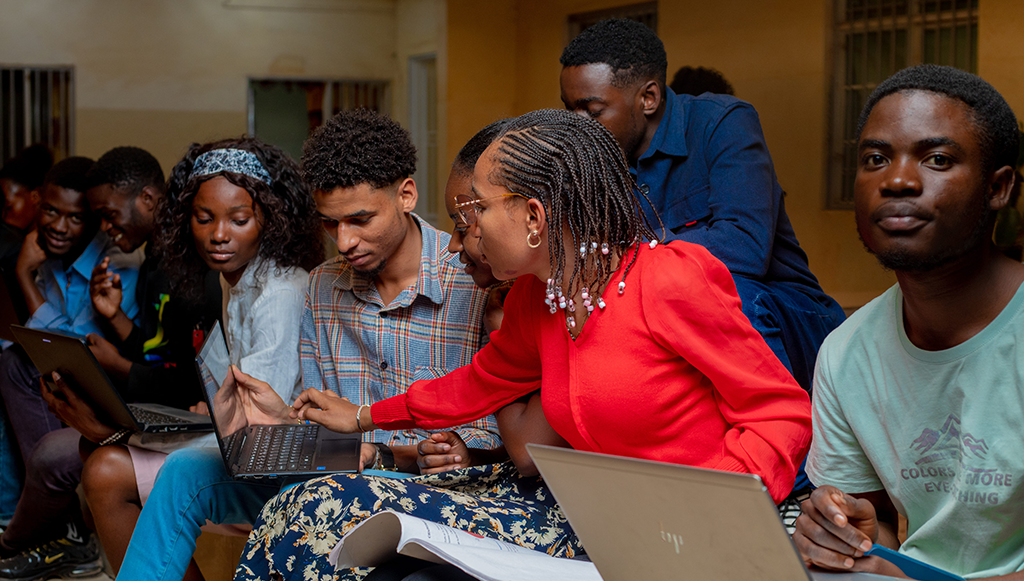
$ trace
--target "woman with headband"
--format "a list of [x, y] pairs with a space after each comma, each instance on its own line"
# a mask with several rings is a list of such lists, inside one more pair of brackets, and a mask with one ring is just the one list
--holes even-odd
[[[208, 271], [219, 272], [225, 300], [222, 317], [232, 365], [275, 386], [286, 400], [301, 381], [299, 362], [299, 329], [310, 269], [323, 261], [323, 236], [313, 199], [293, 160], [279, 149], [248, 136], [200, 145], [194, 144], [172, 172], [159, 215], [159, 247], [173, 287], [184, 300], [200, 301]], [[124, 509], [94, 514], [100, 539], [108, 554], [114, 554], [116, 569], [127, 546], [140, 511], [166, 458], [165, 453], [128, 446], [135, 477], [118, 488], [102, 488], [99, 494], [123, 497]], [[103, 462], [111, 462], [110, 451], [104, 449]], [[98, 473], [97, 467], [88, 465], [85, 474]], [[93, 499], [89, 502], [109, 506], [111, 502]], [[199, 575], [193, 562], [188, 575]], [[86, 490], [101, 488], [87, 485]]]
[[[503, 323], [469, 365], [440, 378], [413, 383], [405, 394], [360, 407], [332, 394], [306, 389], [296, 402], [293, 416], [340, 432], [437, 427], [482, 417], [540, 388], [543, 413], [555, 431], [576, 449], [759, 475], [777, 503], [787, 497], [810, 440], [810, 400], [742, 314], [732, 278], [725, 266], [701, 247], [681, 241], [662, 245], [643, 217], [624, 155], [610, 133], [596, 122], [564, 111], [544, 110], [512, 120], [479, 159], [474, 169], [471, 198], [457, 205], [463, 219], [478, 238], [480, 253], [498, 279], [517, 279], [505, 302]], [[236, 573], [236, 579], [299, 579], [311, 573], [330, 576], [325, 539], [340, 536], [374, 512], [393, 510], [433, 519], [470, 532], [536, 548], [561, 548], [558, 556], [571, 555], [575, 535], [567, 526], [553, 527], [524, 518], [510, 526], [510, 516], [522, 514], [513, 498], [452, 496], [423, 484], [357, 475], [336, 475], [310, 481], [280, 494], [264, 507]], [[338, 579], [357, 579], [359, 571], [339, 571]]]

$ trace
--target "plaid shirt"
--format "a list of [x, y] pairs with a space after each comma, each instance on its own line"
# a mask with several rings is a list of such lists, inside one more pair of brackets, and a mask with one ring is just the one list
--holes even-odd
[[[434, 228], [414, 215], [422, 232], [422, 254], [418, 281], [385, 306], [372, 280], [357, 272], [340, 256], [312, 270], [301, 329], [300, 356], [304, 388], [329, 389], [356, 403], [367, 405], [404, 392], [415, 380], [439, 377], [459, 367], [468, 365], [485, 340], [482, 319], [488, 293], [475, 285], [456, 256], [447, 251], [449, 235]], [[471, 448], [496, 448], [501, 442], [493, 415], [454, 429]], [[396, 445], [410, 445], [430, 436], [431, 431], [418, 430], [392, 431], [377, 430], [364, 434], [364, 440]]]

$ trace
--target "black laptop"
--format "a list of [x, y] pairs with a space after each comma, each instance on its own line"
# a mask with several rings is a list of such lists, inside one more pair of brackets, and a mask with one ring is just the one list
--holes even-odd
[[358, 471], [362, 439], [357, 435], [335, 433], [316, 424], [250, 425], [237, 407], [228, 408], [225, 402], [216, 398], [220, 389], [235, 390], [234, 377], [230, 376], [230, 359], [219, 321], [208, 334], [196, 361], [204, 392], [227, 471], [232, 477], [240, 479], [302, 479], [333, 473]]
[[22, 346], [45, 380], [49, 381], [50, 374], [56, 370], [95, 410], [103, 412], [112, 423], [139, 432], [156, 433], [198, 431], [211, 431], [213, 427], [209, 417], [164, 405], [145, 403], [126, 404], [91, 351], [83, 337], [46, 330], [32, 329], [16, 325], [11, 327], [18, 343]]

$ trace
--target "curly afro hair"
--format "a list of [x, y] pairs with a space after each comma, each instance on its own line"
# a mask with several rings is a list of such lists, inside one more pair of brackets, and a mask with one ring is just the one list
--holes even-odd
[[314, 190], [329, 192], [337, 188], [349, 188], [365, 183], [376, 189], [384, 188], [414, 174], [416, 170], [416, 150], [411, 141], [409, 133], [396, 122], [385, 116], [366, 109], [340, 112], [316, 130], [303, 145], [302, 167], [303, 175]]
[[561, 55], [560, 62], [563, 67], [572, 67], [598, 63], [608, 64], [613, 70], [613, 85], [620, 88], [630, 86], [649, 79], [657, 80], [663, 88], [666, 80], [667, 56], [663, 44], [654, 31], [643, 24], [629, 19], [611, 19], [601, 21], [585, 30], [570, 42]]
[[[301, 267], [308, 271], [324, 260], [324, 246], [323, 231], [309, 187], [301, 178], [297, 164], [280, 149], [252, 137], [245, 136], [204, 144], [192, 144], [184, 157], [172, 170], [167, 192], [158, 210], [159, 225], [157, 243], [165, 268], [180, 289], [182, 298], [193, 303], [201, 301], [204, 290], [204, 278], [209, 269], [199, 255], [191, 229], [192, 204], [201, 183], [220, 176], [249, 193], [262, 216], [262, 231], [258, 256], [263, 259], [256, 274], [259, 279], [267, 275], [268, 260], [274, 261], [278, 268]], [[196, 177], [190, 177], [196, 158], [209, 151], [228, 148], [245, 150], [255, 155], [271, 177], [270, 185], [257, 178], [232, 172], [224, 172]]]
[[1005, 166], [1016, 167], [1019, 150], [1019, 131], [1016, 117], [1009, 105], [997, 90], [978, 76], [952, 67], [927, 64], [903, 69], [881, 83], [870, 95], [859, 117], [857, 129], [858, 140], [870, 114], [879, 101], [892, 94], [905, 91], [926, 91], [942, 95], [962, 102], [970, 109], [977, 136], [982, 147], [987, 170], [992, 171]]
[[163, 170], [155, 157], [144, 149], [130, 146], [124, 146], [112, 149], [99, 158], [88, 175], [89, 188], [109, 183], [122, 194], [134, 199], [147, 186], [154, 188], [163, 194], [165, 187]]

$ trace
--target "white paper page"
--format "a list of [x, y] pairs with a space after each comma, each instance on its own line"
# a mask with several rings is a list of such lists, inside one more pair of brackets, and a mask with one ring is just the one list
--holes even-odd
[[[476, 546], [493, 551], [529, 554], [535, 551], [494, 539], [478, 537], [461, 530], [408, 515], [389, 511], [376, 514], [364, 521], [350, 531], [329, 554], [328, 558], [331, 563], [338, 567], [374, 566], [383, 560], [385, 554], [392, 555], [413, 540], [421, 540], [427, 543], [457, 546]], [[369, 544], [376, 550], [368, 551], [363, 549]], [[346, 542], [352, 545], [346, 550]], [[400, 536], [397, 530], [400, 525], [401, 531]], [[425, 558], [418, 554], [414, 554], [419, 558]], [[371, 539], [364, 539], [369, 534]]]
[[540, 552], [527, 550], [528, 554], [495, 551], [478, 547], [448, 545], [429, 548], [423, 547], [437, 554], [466, 572], [484, 581], [602, 581], [601, 577], [593, 563], [561, 558], [556, 558]]

